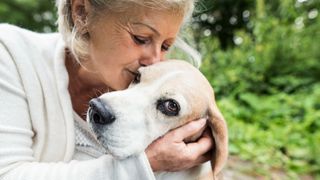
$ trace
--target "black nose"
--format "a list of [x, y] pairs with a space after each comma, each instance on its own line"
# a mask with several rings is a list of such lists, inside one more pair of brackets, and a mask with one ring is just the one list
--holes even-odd
[[110, 124], [115, 121], [116, 118], [115, 117], [110, 107], [106, 104], [102, 102], [99, 98], [95, 98], [91, 100], [90, 100], [89, 104], [90, 108], [89, 113], [90, 121], [92, 121], [97, 124], [104, 125]]

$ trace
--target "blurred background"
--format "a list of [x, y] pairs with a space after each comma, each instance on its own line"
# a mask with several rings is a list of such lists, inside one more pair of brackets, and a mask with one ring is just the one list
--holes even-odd
[[[200, 0], [192, 21], [183, 34], [188, 42], [195, 46], [203, 56], [201, 70], [206, 76], [214, 88], [218, 104], [228, 123], [230, 140], [230, 157], [226, 171], [226, 176], [238, 179], [320, 179], [320, 18], [320, 0], [205, 0]], [[15, 24], [21, 27], [40, 32], [56, 32], [56, 10], [54, 0], [0, 0], [0, 22]]]

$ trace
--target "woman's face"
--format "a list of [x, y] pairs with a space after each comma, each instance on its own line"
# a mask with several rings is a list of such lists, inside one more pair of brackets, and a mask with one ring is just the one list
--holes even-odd
[[124, 19], [124, 14], [109, 14], [104, 19], [102, 18], [89, 29], [90, 38], [89, 45], [89, 51], [90, 55], [88, 63], [86, 67], [95, 73], [95, 79], [98, 75], [99, 82], [104, 84], [113, 90], [119, 90], [127, 88], [134, 77], [134, 73], [139, 67], [149, 65], [164, 60], [164, 56], [174, 41], [180, 28], [183, 18], [164, 11], [159, 11], [142, 9], [134, 15], [126, 15]]

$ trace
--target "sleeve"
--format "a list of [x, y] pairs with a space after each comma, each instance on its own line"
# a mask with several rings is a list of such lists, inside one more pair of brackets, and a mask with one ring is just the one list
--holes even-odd
[[0, 179], [5, 180], [86, 180], [131, 179], [155, 179], [147, 158], [144, 152], [138, 155], [124, 160], [119, 160], [103, 156], [99, 158], [85, 161], [79, 161], [73, 160], [69, 162], [37, 162], [33, 156], [33, 149], [32, 149], [34, 133], [32, 129], [28, 107], [27, 99], [20, 79], [20, 75], [12, 58], [4, 45], [0, 43]]

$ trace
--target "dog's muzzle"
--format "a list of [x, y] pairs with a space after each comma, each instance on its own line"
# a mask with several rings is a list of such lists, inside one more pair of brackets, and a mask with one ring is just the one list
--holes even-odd
[[90, 122], [93, 123], [100, 125], [107, 125], [113, 123], [116, 119], [111, 109], [107, 104], [102, 102], [101, 99], [97, 98], [93, 98], [95, 99], [90, 100], [89, 105], [90, 106], [89, 113]]

